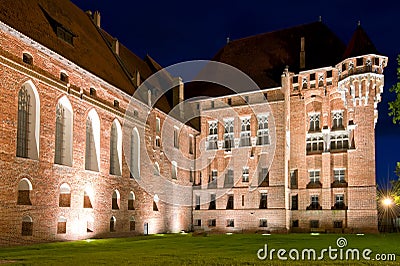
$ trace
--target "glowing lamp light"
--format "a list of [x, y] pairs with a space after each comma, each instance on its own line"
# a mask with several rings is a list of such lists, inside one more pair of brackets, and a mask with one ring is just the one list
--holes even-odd
[[388, 206], [390, 206], [393, 202], [391, 198], [386, 198], [382, 200], [383, 205]]

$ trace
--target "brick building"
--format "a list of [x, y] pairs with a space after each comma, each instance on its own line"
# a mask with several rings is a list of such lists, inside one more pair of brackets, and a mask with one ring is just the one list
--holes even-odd
[[[129, 235], [199, 229], [222, 231], [277, 231], [344, 228], [350, 231], [376, 231], [374, 126], [377, 118], [376, 106], [383, 88], [383, 71], [388, 59], [379, 55], [363, 30], [359, 26], [347, 47], [320, 22], [239, 40], [227, 44], [213, 59], [235, 66], [250, 76], [262, 90], [255, 92], [249, 91], [234, 95], [221, 88], [215, 89], [205, 86], [196, 91], [185, 85], [187, 98], [201, 94], [216, 98], [193, 102], [200, 110], [200, 126], [196, 127], [170, 116], [169, 111], [183, 99], [183, 84], [179, 78], [167, 77], [177, 88], [157, 99], [148, 89], [148, 95], [137, 98], [130, 97], [144, 81], [162, 68], [148, 55], [142, 60], [101, 28], [101, 14], [82, 11], [68, 0], [53, 1], [39, 0], [3, 0], [0, 9], [0, 99], [1, 103], [0, 202], [0, 245], [11, 245], [48, 241]], [[137, 181], [145, 177], [161, 177], [173, 184], [191, 188], [184, 193], [169, 193], [179, 202], [193, 202], [193, 206], [162, 201], [164, 195], [151, 193], [140, 186]], [[190, 160], [182, 167], [173, 157], [179, 153]], [[267, 97], [267, 112], [253, 112]], [[133, 111], [128, 123], [124, 117], [128, 109]], [[228, 109], [234, 110], [237, 116], [230, 116]], [[196, 163], [197, 156], [207, 167]], [[220, 117], [216, 120], [209, 120], [215, 113]], [[155, 192], [161, 185], [155, 182]], [[168, 125], [172, 130], [161, 130]]]

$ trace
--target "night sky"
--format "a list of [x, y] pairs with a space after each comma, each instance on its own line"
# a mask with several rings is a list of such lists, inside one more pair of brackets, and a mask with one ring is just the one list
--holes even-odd
[[372, 2], [368, 1], [247, 1], [162, 1], [158, 3], [154, 1], [110, 1], [88, 0], [71, 0], [83, 10], [99, 10], [101, 14], [101, 27], [142, 58], [148, 54], [164, 67], [184, 61], [200, 59], [211, 59], [226, 43], [227, 36], [232, 40], [257, 34], [317, 21], [320, 15], [323, 22], [341, 38], [345, 43], [349, 41], [359, 21], [381, 54], [389, 57], [388, 66], [385, 70], [385, 84], [382, 101], [379, 105], [379, 118], [376, 127], [376, 163], [378, 183], [387, 183], [388, 180], [396, 178], [393, 172], [397, 161], [400, 161], [400, 145], [400, 125], [393, 125], [388, 115], [388, 102], [394, 99], [395, 95], [390, 93], [389, 89], [396, 81], [396, 58], [400, 51], [400, 34], [398, 26], [400, 5], [398, 1], [381, 0]]

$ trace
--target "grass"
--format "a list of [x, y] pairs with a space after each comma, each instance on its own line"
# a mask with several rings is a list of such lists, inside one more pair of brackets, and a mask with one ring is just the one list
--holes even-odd
[[[277, 259], [260, 261], [255, 253], [267, 243], [269, 249], [277, 249], [282, 248], [289, 250], [294, 247], [300, 250], [306, 248], [313, 248], [318, 251], [327, 247], [337, 248], [335, 240], [343, 235], [326, 234], [316, 235], [303, 234], [271, 235], [243, 234], [225, 235], [195, 236], [188, 235], [158, 235], [129, 238], [99, 239], [88, 241], [79, 241], [30, 245], [32, 246], [9, 247], [0, 249], [0, 264], [4, 263], [36, 265], [87, 265], [91, 264], [124, 265], [251, 265], [259, 264], [264, 265], [285, 265], [289, 263], [293, 265], [316, 264], [321, 265], [321, 263], [330, 265], [345, 264], [375, 265], [378, 261], [330, 261], [327, 254], [325, 260], [312, 263], [303, 261], [281, 261]], [[347, 248], [356, 248], [360, 250], [370, 248], [374, 252], [369, 256], [373, 258], [377, 253], [392, 253], [396, 255], [396, 260], [400, 261], [400, 234], [385, 234], [380, 235], [344, 235], [348, 243]], [[379, 265], [396, 265], [396, 262], [389, 262], [385, 261]]]

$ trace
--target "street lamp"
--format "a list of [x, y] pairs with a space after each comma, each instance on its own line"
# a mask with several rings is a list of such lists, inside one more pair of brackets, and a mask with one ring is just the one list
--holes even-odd
[[382, 201], [383, 205], [387, 207], [388, 207], [393, 204], [393, 200], [392, 199], [388, 197], [389, 198], [384, 198]]

